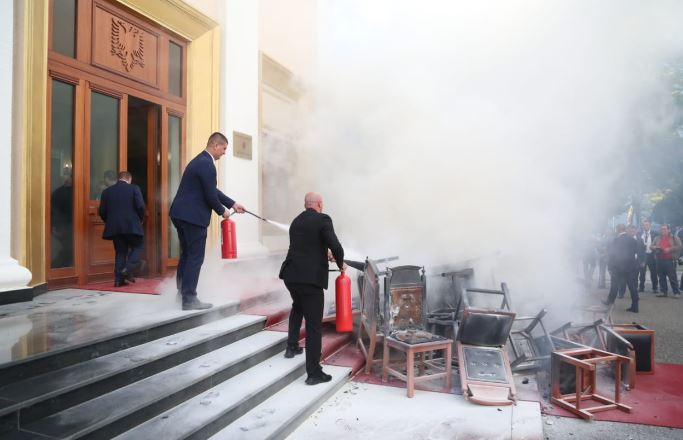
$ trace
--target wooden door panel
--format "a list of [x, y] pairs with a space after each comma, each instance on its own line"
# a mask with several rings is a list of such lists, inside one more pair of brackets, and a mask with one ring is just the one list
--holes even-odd
[[103, 239], [102, 237], [102, 233], [104, 229], [104, 223], [100, 221], [98, 222], [91, 218], [89, 223], [91, 224], [89, 241], [90, 245], [89, 253], [91, 256], [89, 263], [94, 272], [99, 272], [103, 270], [112, 271], [115, 257], [112, 241]]

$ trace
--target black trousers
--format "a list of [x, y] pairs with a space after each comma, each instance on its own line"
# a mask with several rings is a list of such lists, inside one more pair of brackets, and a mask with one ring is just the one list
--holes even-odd
[[176, 277], [176, 283], [179, 291], [181, 291], [183, 302], [189, 302], [196, 298], [197, 294], [196, 289], [198, 282], [199, 276], [204, 259], [207, 234], [207, 228], [189, 223], [178, 219], [171, 219], [177, 230], [181, 250]]
[[658, 290], [658, 273], [656, 263], [656, 258], [654, 252], [650, 252], [652, 253], [646, 254], [645, 266], [642, 267], [639, 272], [639, 289], [644, 290], [646, 271], [649, 270], [650, 274], [650, 278], [652, 285], [653, 292]]
[[660, 291], [664, 294], [668, 293], [667, 277], [669, 280], [673, 293], [677, 295], [680, 294], [678, 282], [676, 274], [676, 262], [673, 260], [665, 260], [657, 259], [657, 265], [659, 276], [659, 283]]
[[115, 251], [115, 280], [121, 282], [123, 279], [121, 272], [125, 269], [132, 274], [140, 265], [141, 258], [143, 247], [143, 236], [128, 234], [119, 234], [121, 235], [116, 235], [112, 238]]
[[611, 271], [611, 280], [610, 291], [608, 296], [607, 303], [612, 304], [615, 300], [618, 292], [623, 289], [624, 292], [627, 285], [631, 296], [631, 308], [638, 311], [638, 305], [639, 299], [634, 271], [628, 271], [624, 272], [616, 270]]
[[302, 319], [305, 318], [306, 324], [306, 369], [308, 376], [317, 376], [322, 370], [320, 365], [322, 334], [322, 319], [324, 304], [324, 294], [322, 288], [310, 284], [290, 283], [285, 284], [290, 293], [293, 301], [292, 308], [289, 319], [288, 338], [287, 344], [290, 346], [298, 346], [298, 343]]

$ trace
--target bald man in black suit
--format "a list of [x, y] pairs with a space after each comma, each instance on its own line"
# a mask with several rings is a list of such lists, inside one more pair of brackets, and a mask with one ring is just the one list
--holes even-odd
[[293, 303], [290, 315], [287, 347], [285, 357], [290, 358], [302, 352], [298, 342], [302, 318], [306, 320], [306, 367], [307, 375], [306, 384], [312, 385], [331, 381], [331, 376], [324, 373], [320, 364], [322, 319], [324, 304], [324, 291], [327, 287], [329, 270], [328, 261], [328, 250], [330, 250], [340, 270], [345, 270], [343, 249], [334, 231], [331, 218], [323, 212], [323, 200], [319, 194], [311, 192], [305, 195], [305, 210], [295, 218], [289, 229], [290, 245], [286, 258], [281, 267], [280, 275], [291, 295]]

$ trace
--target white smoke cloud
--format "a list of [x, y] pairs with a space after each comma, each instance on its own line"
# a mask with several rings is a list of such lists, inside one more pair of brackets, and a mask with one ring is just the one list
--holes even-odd
[[[495, 254], [480, 265], [493, 268], [498, 282], [507, 281], [520, 309], [527, 298], [532, 312], [546, 302], [571, 302], [577, 293], [577, 268], [571, 258], [577, 251], [576, 232], [596, 223], [610, 197], [610, 186], [626, 164], [625, 152], [633, 143], [670, 127], [674, 107], [661, 75], [663, 61], [683, 51], [680, 26], [683, 16], [683, 3], [670, 1], [463, 1], [331, 0], [319, 2], [316, 71], [306, 78], [308, 114], [298, 144], [298, 165], [291, 178], [301, 195], [309, 189], [321, 192], [343, 245], [376, 257], [400, 254], [402, 263], [435, 265]], [[490, 288], [491, 277], [478, 281]]]

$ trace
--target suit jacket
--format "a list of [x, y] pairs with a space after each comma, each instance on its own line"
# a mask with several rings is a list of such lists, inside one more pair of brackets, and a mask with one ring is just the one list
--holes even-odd
[[185, 221], [198, 226], [208, 227], [212, 209], [219, 215], [223, 215], [226, 207], [231, 208], [235, 202], [217, 189], [217, 175], [213, 157], [208, 152], [204, 151], [189, 162], [183, 173], [176, 195], [172, 203], [169, 213], [171, 218]]
[[130, 184], [120, 179], [117, 183], [103, 190], [100, 201], [99, 211], [99, 215], [105, 223], [105, 226], [102, 237], [105, 239], [111, 239], [117, 235], [129, 234], [134, 235], [143, 236], [144, 234], [141, 222], [144, 216], [145, 205], [143, 199], [140, 189], [137, 185]]
[[631, 272], [637, 269], [639, 264], [637, 259], [639, 248], [638, 243], [634, 237], [624, 233], [622, 233], [614, 239], [609, 249], [609, 258], [608, 263], [610, 270], [620, 272]]
[[327, 215], [311, 209], [307, 209], [293, 220], [289, 230], [290, 243], [288, 252], [280, 271], [280, 278], [287, 282], [309, 284], [326, 289], [328, 284], [328, 265], [327, 250], [330, 249], [339, 267], [343, 267], [344, 251], [334, 231], [331, 218]]

